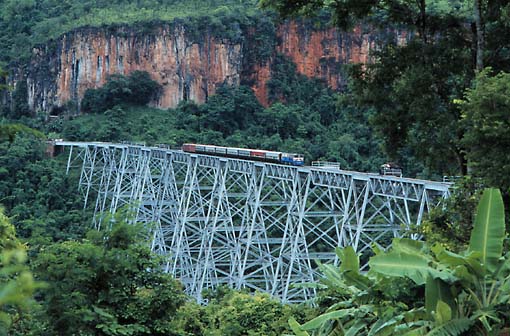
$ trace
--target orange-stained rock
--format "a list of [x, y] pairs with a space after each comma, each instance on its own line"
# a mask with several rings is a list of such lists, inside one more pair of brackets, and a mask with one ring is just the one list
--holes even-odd
[[[249, 82], [260, 102], [265, 106], [269, 105], [266, 84], [271, 77], [271, 61], [277, 53], [288, 56], [296, 65], [298, 72], [307, 76], [322, 79], [333, 89], [338, 90], [346, 84], [341, 65], [352, 63], [370, 63], [370, 53], [381, 46], [389, 36], [398, 43], [405, 43], [406, 35], [371, 31], [369, 27], [360, 25], [350, 32], [342, 32], [334, 28], [316, 29], [309, 25], [293, 21], [277, 26], [277, 43], [272, 57], [259, 64], [243, 64], [243, 53], [248, 45], [217, 38], [205, 30], [198, 40], [190, 37], [185, 26], [178, 24], [164, 24], [149, 33], [141, 33], [126, 27], [110, 29], [84, 28], [65, 34], [50, 47], [46, 45], [35, 49], [30, 71], [27, 77], [29, 105], [33, 110], [49, 111], [70, 101], [80, 102], [87, 88], [100, 88], [111, 74], [128, 74], [135, 70], [146, 71], [163, 86], [162, 96], [153, 105], [162, 108], [175, 107], [180, 101], [189, 99], [199, 103], [205, 102], [209, 96], [215, 93], [217, 86], [226, 83], [237, 86], [242, 82]], [[251, 32], [245, 32], [248, 39]]]
[[[371, 52], [379, 48], [390, 39], [400, 45], [405, 44], [408, 37], [405, 32], [393, 31], [382, 32], [373, 30], [367, 26], [359, 25], [349, 32], [344, 32], [334, 28], [317, 29], [295, 21], [289, 21], [279, 26], [277, 32], [279, 42], [276, 48], [277, 52], [290, 58], [295, 64], [298, 72], [309, 77], [323, 79], [333, 90], [340, 90], [345, 84], [345, 78], [342, 65], [358, 63], [365, 64], [371, 62]], [[268, 106], [266, 83], [271, 77], [270, 64], [256, 65], [254, 91], [257, 97], [264, 106]]]
[[[132, 33], [129, 29], [120, 29], [114, 32], [97, 29], [84, 29], [64, 35], [58, 43], [60, 51], [56, 68], [56, 86], [50, 99], [54, 105], [62, 105], [71, 100], [80, 101], [87, 89], [102, 87], [110, 74], [122, 74], [126, 75], [135, 70], [147, 71], [163, 88], [161, 98], [153, 104], [161, 108], [175, 107], [181, 100], [188, 99], [201, 103], [205, 101], [208, 96], [215, 93], [216, 86], [225, 83], [239, 86], [241, 61], [241, 45], [216, 40], [213, 36], [204, 35], [202, 44], [189, 42], [184, 26], [163, 26], [154, 34], [145, 35]], [[41, 94], [37, 95], [37, 86], [42, 83], [29, 80], [29, 105], [35, 109], [45, 109], [46, 99], [41, 99]], [[35, 54], [42, 53], [36, 49]]]
[[271, 78], [271, 72], [270, 65], [266, 63], [266, 64], [262, 65], [256, 64], [254, 66], [254, 75], [255, 73], [254, 83], [252, 86], [255, 95], [261, 104], [266, 107], [269, 105], [267, 90], [266, 85], [267, 81]]

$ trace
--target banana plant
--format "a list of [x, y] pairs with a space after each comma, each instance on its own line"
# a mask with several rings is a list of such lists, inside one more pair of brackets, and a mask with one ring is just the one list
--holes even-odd
[[289, 324], [296, 336], [325, 335], [358, 335], [377, 336], [404, 335], [414, 329], [420, 329], [423, 325], [422, 320], [427, 315], [423, 308], [411, 309], [397, 298], [392, 299], [380, 294], [383, 290], [400, 285], [390, 279], [384, 278], [374, 273], [361, 273], [359, 269], [359, 258], [351, 246], [342, 249], [337, 248], [336, 252], [341, 262], [340, 267], [324, 264], [319, 264], [319, 268], [323, 275], [321, 281], [315, 287], [328, 289], [328, 293], [336, 299], [335, 303], [328, 308], [326, 312], [308, 322], [301, 325], [294, 319], [289, 319]]
[[471, 320], [470, 330], [474, 333], [493, 335], [506, 317], [506, 309], [500, 309], [504, 306], [509, 307], [510, 289], [510, 260], [503, 256], [503, 244], [505, 236], [504, 206], [499, 189], [485, 189], [478, 207], [468, 249], [462, 253], [457, 254], [446, 250], [440, 246], [433, 246], [429, 252], [425, 244], [404, 239], [394, 241], [392, 250], [374, 256], [369, 262], [371, 271], [389, 276], [410, 278], [417, 284], [426, 284], [425, 289], [426, 309], [432, 321], [438, 313], [438, 306], [447, 307], [453, 313], [446, 319], [436, 320], [440, 326], [455, 321]]
[[[407, 239], [394, 239], [390, 250], [387, 251], [374, 247], [375, 256], [371, 257], [369, 263], [370, 269], [366, 274], [359, 273], [359, 258], [351, 247], [336, 250], [342, 265], [338, 268], [332, 265], [319, 265], [324, 277], [319, 285], [342, 294], [341, 299], [330, 307], [325, 313], [302, 325], [291, 319], [289, 323], [296, 336], [321, 335], [364, 335], [373, 336], [396, 335], [459, 335], [467, 333], [471, 335], [498, 335], [498, 330], [509, 318], [507, 311], [510, 311], [510, 255], [503, 256], [503, 244], [505, 236], [504, 208], [500, 192], [496, 189], [486, 189], [479, 203], [468, 249], [462, 253], [453, 253], [438, 245], [429, 248], [426, 243]], [[407, 307], [397, 300], [385, 300], [378, 298], [376, 288], [382, 283], [401, 282], [408, 278], [417, 286], [424, 286], [424, 306]]]

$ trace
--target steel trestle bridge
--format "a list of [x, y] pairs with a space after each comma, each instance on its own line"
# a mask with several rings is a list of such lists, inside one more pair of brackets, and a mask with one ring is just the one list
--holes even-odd
[[202, 302], [202, 291], [224, 284], [237, 289], [248, 288], [265, 292], [285, 302], [299, 302], [314, 297], [314, 289], [294, 285], [317, 281], [316, 261], [335, 262], [334, 247], [351, 245], [359, 254], [369, 249], [372, 243], [387, 245], [391, 238], [401, 236], [407, 228], [420, 224], [424, 215], [449, 195], [450, 184], [446, 183], [340, 170], [336, 167], [296, 167], [269, 163], [187, 153], [177, 150], [128, 144], [56, 141], [55, 145], [64, 147], [69, 152], [67, 172], [75, 167], [81, 169], [79, 187], [85, 198], [84, 207], [95, 201], [94, 222], [96, 228], [100, 229], [105, 214], [114, 212], [124, 206], [133, 207], [137, 221], [150, 224], [152, 250], [167, 257], [166, 269], [184, 284], [186, 292]]

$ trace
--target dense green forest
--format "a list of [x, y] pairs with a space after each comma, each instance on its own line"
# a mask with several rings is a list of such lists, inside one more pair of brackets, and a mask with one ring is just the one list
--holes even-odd
[[[261, 0], [261, 6], [275, 9], [285, 17], [299, 16], [320, 17], [324, 11], [331, 13], [333, 22], [346, 29], [360, 20], [367, 20], [376, 26], [401, 25], [416, 33], [406, 45], [398, 46], [389, 44], [376, 53], [378, 61], [365, 67], [354, 68], [351, 72], [352, 86], [349, 94], [357, 108], [373, 110], [370, 118], [371, 124], [379, 136], [385, 153], [390, 158], [403, 161], [407, 159], [423, 164], [428, 172], [440, 171], [451, 174], [466, 174], [469, 166], [473, 173], [490, 180], [496, 176], [500, 181], [506, 179], [508, 163], [507, 156], [492, 157], [493, 151], [500, 151], [499, 145], [507, 142], [504, 130], [507, 126], [490, 130], [498, 118], [493, 116], [494, 112], [480, 112], [482, 109], [507, 111], [508, 106], [498, 92], [503, 93], [506, 85], [501, 72], [508, 72], [509, 56], [508, 15], [510, 8], [506, 1], [387, 1], [371, 0], [358, 3], [354, 1], [311, 1], [297, 2], [281, 0]], [[492, 178], [484, 164], [498, 166], [499, 173], [494, 170]], [[482, 115], [475, 116], [467, 111], [476, 103], [477, 109]], [[510, 185], [495, 183], [493, 179], [491, 184], [502, 188], [506, 194]], [[486, 155], [473, 154], [478, 146], [483, 147]], [[486, 92], [483, 98], [474, 93]], [[490, 156], [492, 164], [485, 160]]]
[[[154, 24], [180, 17], [204, 17], [221, 22], [229, 17], [247, 25], [243, 18], [254, 16], [271, 21], [296, 16], [318, 25], [333, 24], [345, 30], [361, 20], [377, 27], [400, 26], [412, 33], [407, 44], [390, 44], [376, 51], [374, 64], [345, 66], [348, 84], [342, 92], [334, 92], [322, 82], [299, 74], [293, 62], [281, 55], [268, 55], [266, 43], [247, 58], [272, 57], [272, 77], [267, 84], [270, 107], [261, 106], [249, 86], [222, 86], [202, 106], [188, 100], [173, 109], [161, 110], [146, 106], [160, 88], [147, 73], [135, 72], [127, 76], [112, 76], [102, 88], [86, 91], [80, 115], [63, 114], [50, 119], [27, 110], [26, 85], [12, 88], [0, 80], [0, 91], [12, 90], [13, 104], [4, 107], [0, 127], [0, 279], [0, 335], [387, 335], [504, 335], [510, 327], [510, 267], [505, 210], [510, 196], [510, 28], [510, 4], [501, 0], [423, 0], [313, 1], [261, 0], [259, 5], [270, 13], [257, 9], [257, 1], [210, 0], [206, 1], [169, 0], [107, 1], [0, 0], [0, 76], [3, 80], [12, 68], [28, 63], [32, 47], [80, 26], [109, 26], [119, 24]], [[131, 141], [177, 146], [186, 142], [282, 150], [303, 153], [308, 162], [319, 159], [338, 162], [342, 168], [375, 172], [380, 164], [392, 159], [404, 166], [406, 175], [437, 179], [445, 175], [462, 176], [442, 208], [434, 210], [417, 232], [425, 238], [420, 242], [397, 238], [389, 251], [373, 247], [368, 272], [361, 271], [359, 258], [351, 247], [336, 250], [341, 265], [320, 265], [322, 278], [314, 307], [281, 304], [267, 296], [223, 288], [203, 294], [210, 304], [201, 307], [185, 295], [180, 283], [160, 270], [161, 258], [151, 253], [146, 240], [147, 228], [130, 224], [130, 214], [122, 211], [114, 215], [113, 227], [99, 231], [91, 230], [91, 209], [83, 209], [83, 201], [76, 189], [78, 176], [65, 174], [65, 159], [45, 157], [46, 138], [64, 138], [68, 140]], [[259, 32], [268, 41], [275, 41], [274, 29]]]

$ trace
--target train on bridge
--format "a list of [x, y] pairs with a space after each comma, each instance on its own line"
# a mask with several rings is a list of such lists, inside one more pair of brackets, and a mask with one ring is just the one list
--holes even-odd
[[401, 167], [397, 164], [392, 162], [388, 162], [388, 163], [383, 164], [380, 166], [379, 173], [381, 175], [387, 175], [391, 176], [402, 177], [403, 171]]
[[304, 157], [302, 154], [281, 152], [256, 149], [239, 148], [208, 145], [186, 143], [182, 145], [182, 150], [185, 152], [210, 155], [253, 160], [276, 163], [295, 166], [304, 166]]
[[[406, 228], [420, 226], [425, 215], [450, 195], [451, 184], [447, 183], [387, 176], [398, 166], [390, 162], [378, 173], [366, 173], [342, 170], [338, 163], [328, 162], [303, 168], [303, 155], [272, 151], [224, 147], [188, 143], [181, 149], [162, 144], [153, 147], [138, 143], [78, 142], [55, 140], [52, 145], [66, 148], [68, 155], [66, 172], [78, 167], [79, 189], [84, 197], [84, 209], [91, 205], [94, 210], [94, 225], [98, 230], [108, 224], [106, 215], [124, 207], [131, 209], [134, 215], [133, 221], [144, 223], [151, 231], [150, 247], [165, 258], [165, 270], [183, 282], [187, 293], [204, 303], [203, 291], [222, 285], [263, 291], [286, 302], [306, 301], [313, 297], [312, 288], [292, 285], [298, 283], [312, 283], [317, 281], [316, 261], [334, 263], [336, 256], [332, 251], [338, 246], [352, 246], [356, 253], [363, 253], [376, 244], [387, 244], [391, 238], [406, 235]], [[295, 158], [298, 166], [288, 166], [247, 160], [267, 160], [280, 163], [286, 159], [289, 165]]]
[[[296, 166], [304, 166], [305, 163], [303, 154], [256, 149], [229, 147], [202, 144], [184, 143], [181, 148], [183, 152], [209, 155], [260, 161]], [[401, 167], [397, 164], [392, 162], [388, 162], [380, 166], [379, 175], [402, 177], [403, 171]], [[54, 146], [55, 143], [63, 141], [63, 139], [49, 139], [47, 154], [52, 157], [56, 154]], [[312, 162], [312, 166], [321, 167], [334, 168], [341, 169], [337, 163], [328, 163], [325, 165], [321, 165], [322, 161]], [[160, 144], [158, 147], [170, 148], [166, 145]], [[145, 144], [136, 143], [135, 145], [145, 146]]]
[[[304, 166], [304, 156], [301, 154], [255, 149], [239, 148], [210, 145], [184, 143], [181, 148], [184, 152], [220, 156], [253, 160], [276, 163], [297, 166]], [[379, 175], [402, 177], [403, 170], [397, 163], [389, 162], [380, 166]]]

